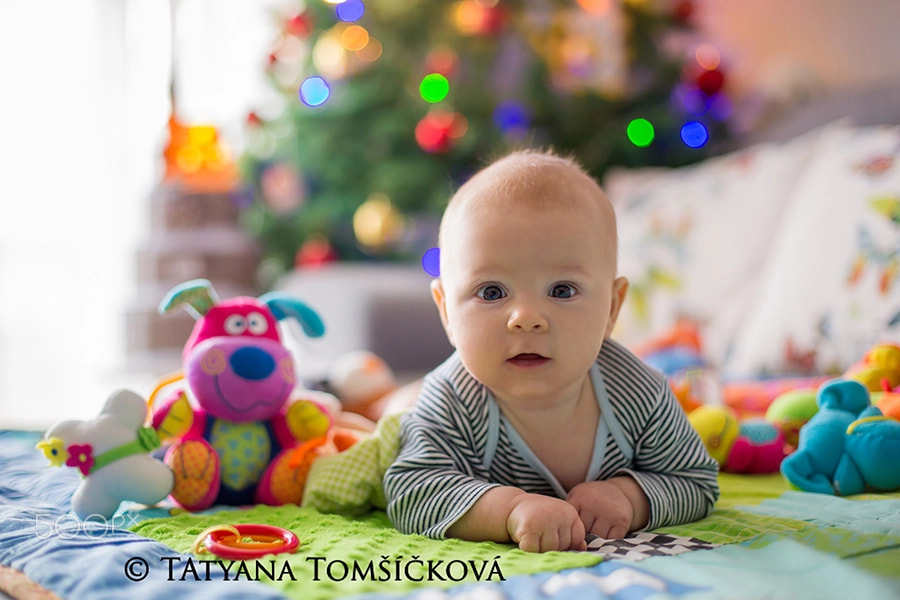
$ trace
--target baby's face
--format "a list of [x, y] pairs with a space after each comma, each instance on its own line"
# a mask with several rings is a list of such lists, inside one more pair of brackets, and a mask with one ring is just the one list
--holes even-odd
[[598, 188], [569, 185], [560, 192], [570, 195], [566, 201], [532, 202], [511, 196], [497, 198], [489, 194], [471, 197], [455, 213], [446, 235], [442, 234], [442, 273], [432, 290], [449, 338], [469, 371], [501, 400], [521, 402], [536, 401], [581, 385], [612, 327], [627, 286], [625, 280], [615, 278], [615, 231], [612, 212]]

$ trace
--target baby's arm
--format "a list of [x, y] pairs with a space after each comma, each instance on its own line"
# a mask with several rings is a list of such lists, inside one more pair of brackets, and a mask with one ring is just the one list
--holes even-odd
[[712, 509], [719, 494], [717, 479], [718, 465], [707, 451], [699, 437], [688, 421], [685, 413], [674, 396], [667, 382], [661, 378], [657, 392], [657, 399], [637, 437], [632, 468], [620, 471], [617, 475], [631, 477], [642, 490], [649, 503], [649, 514], [645, 527], [650, 529], [694, 521], [706, 516]]
[[504, 486], [489, 490], [447, 530], [447, 536], [474, 541], [516, 542], [523, 551], [540, 552], [559, 550], [586, 550], [585, 530], [578, 513], [572, 505], [557, 498], [524, 492], [519, 488]]
[[384, 486], [388, 502], [387, 513], [395, 527], [406, 533], [416, 533], [436, 538], [453, 537], [475, 541], [516, 542], [522, 550], [535, 551], [585, 549], [584, 527], [575, 508], [564, 500], [525, 492], [519, 488], [486, 482], [483, 477], [476, 477], [475, 469], [480, 460], [473, 456], [467, 456], [468, 446], [455, 440], [457, 433], [448, 428], [436, 428], [418, 415], [406, 415], [402, 428], [403, 447], [399, 456], [384, 475]]

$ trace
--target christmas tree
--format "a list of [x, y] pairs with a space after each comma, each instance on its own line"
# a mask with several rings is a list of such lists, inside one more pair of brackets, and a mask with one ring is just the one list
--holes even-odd
[[545, 147], [576, 156], [598, 180], [611, 166], [680, 166], [705, 158], [720, 149], [727, 134], [729, 106], [716, 49], [698, 42], [691, 26], [692, 3], [609, 0], [357, 0], [332, 1], [308, 0], [277, 19], [279, 30], [267, 67], [268, 79], [284, 100], [280, 114], [248, 116], [247, 147], [240, 166], [254, 197], [244, 213], [246, 225], [261, 240], [269, 278], [296, 265], [312, 265], [331, 260], [415, 259], [436, 242], [434, 225], [453, 190], [490, 159], [516, 147]]

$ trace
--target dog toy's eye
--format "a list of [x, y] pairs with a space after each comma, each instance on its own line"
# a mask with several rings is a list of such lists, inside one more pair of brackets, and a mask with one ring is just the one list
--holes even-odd
[[241, 335], [247, 328], [247, 320], [241, 315], [230, 315], [225, 321], [224, 326], [226, 332], [231, 335]]
[[255, 335], [263, 335], [268, 329], [268, 324], [264, 316], [257, 312], [251, 312], [247, 318], [249, 332]]

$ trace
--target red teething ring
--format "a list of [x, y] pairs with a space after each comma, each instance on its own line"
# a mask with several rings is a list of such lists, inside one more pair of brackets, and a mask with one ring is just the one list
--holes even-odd
[[[286, 529], [275, 526], [260, 524], [238, 524], [233, 527], [239, 532], [240, 537], [234, 536], [232, 532], [225, 530], [211, 531], [204, 540], [204, 545], [209, 552], [222, 558], [240, 560], [259, 558], [266, 555], [292, 552], [299, 547], [299, 540], [294, 533]], [[244, 542], [242, 538], [251, 538], [252, 542]]]

